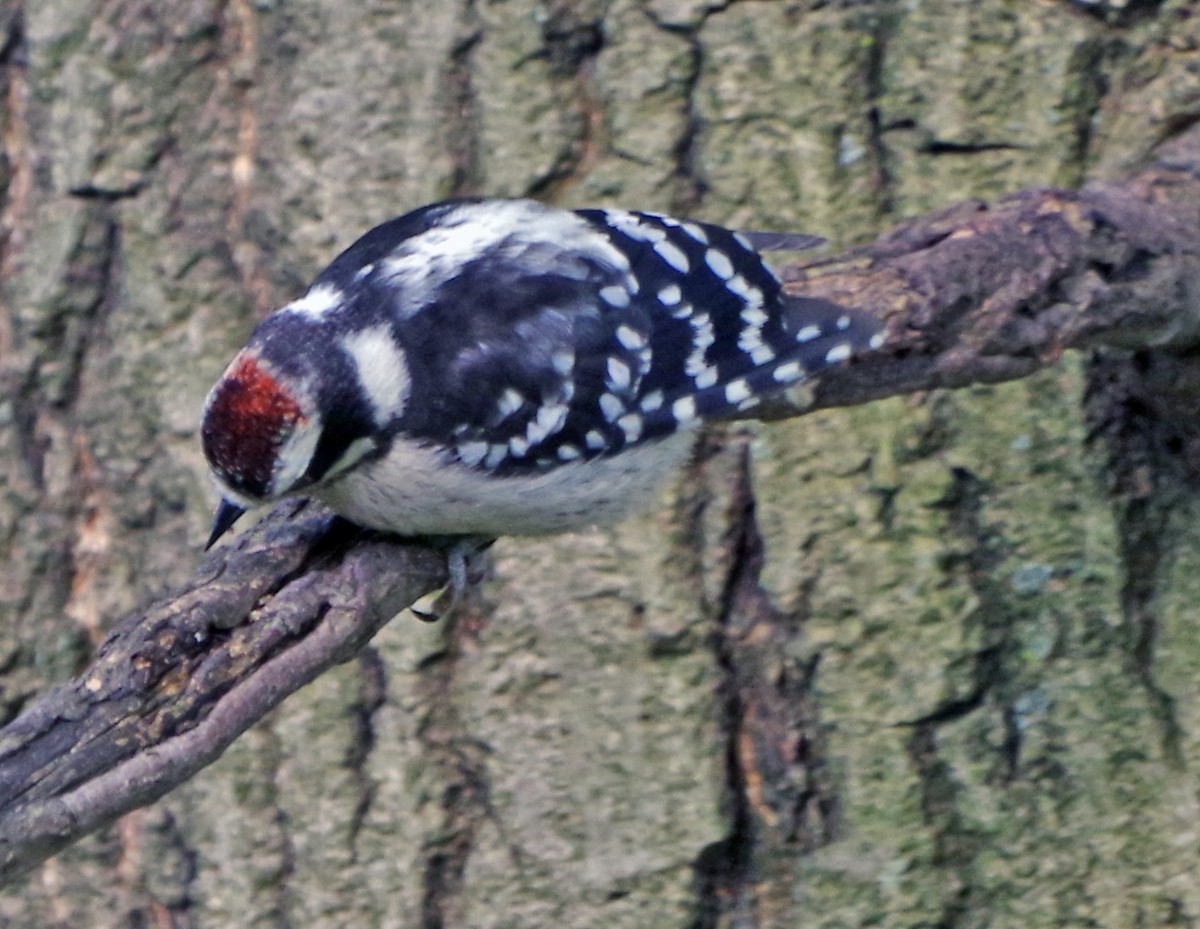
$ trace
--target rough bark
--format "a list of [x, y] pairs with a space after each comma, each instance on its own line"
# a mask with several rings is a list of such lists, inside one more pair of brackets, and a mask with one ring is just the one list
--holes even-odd
[[[0, 719], [46, 710], [36, 695], [114, 659], [132, 632], [118, 621], [191, 582], [211, 503], [193, 433], [202, 395], [257, 316], [292, 296], [335, 250], [373, 222], [447, 193], [535, 194], [554, 201], [672, 209], [749, 228], [806, 228], [845, 242], [969, 199], [807, 272], [803, 287], [886, 314], [895, 337], [887, 356], [827, 381], [817, 406], [904, 395], [756, 429], [714, 431], [659, 513], [561, 540], [502, 540], [481, 605], [454, 625], [390, 622], [351, 660], [323, 673], [171, 795], [54, 857], [0, 897], [0, 919], [10, 925], [340, 926], [345, 925], [1167, 925], [1195, 920], [1196, 602], [1192, 140], [1199, 32], [1192, 4], [679, 2], [672, 0], [354, 5], [330, 2], [6, 3], [0, 6], [0, 185], [0, 547]], [[376, 571], [387, 610], [439, 581], [436, 557], [402, 575], [371, 545], [324, 555], [259, 606], [254, 622], [219, 631], [198, 652], [152, 649], [146, 677], [104, 677], [154, 736], [206, 739], [223, 705], [253, 715], [219, 673], [183, 688], [213, 712], [171, 720], [157, 670], [280, 629], [278, 661], [313, 640], [343, 658], [318, 621], [261, 622], [295, 583], [313, 603], [353, 607], [340, 578]]]
[[382, 625], [436, 584], [443, 573], [434, 550], [419, 551], [371, 538], [323, 512], [303, 514], [304, 507], [293, 503], [282, 506], [236, 545], [209, 558], [183, 591], [116, 626], [82, 675], [38, 699], [0, 733], [0, 875], [9, 879], [121, 814], [153, 802], [216, 759], [232, 741], [286, 697], [330, 667], [353, 657]]
[[[38, 699], [0, 733], [0, 880], [13, 877], [121, 814], [154, 801], [213, 761], [242, 732], [320, 672], [353, 656], [385, 622], [443, 580], [435, 548], [416, 554], [374, 536], [333, 530], [325, 513], [302, 518], [295, 503], [282, 506], [231, 551], [220, 550], [169, 600], [118, 625], [98, 650], [97, 659], [68, 685]], [[994, 210], [977, 203], [905, 225], [852, 255], [824, 261], [803, 291], [883, 311], [893, 334], [884, 352], [775, 405], [776, 417], [802, 407], [844, 405], [895, 394], [1021, 378], [1076, 346], [1115, 347], [1163, 356], [1178, 383], [1162, 385], [1154, 411], [1198, 443], [1200, 434], [1182, 407], [1197, 394], [1186, 355], [1200, 342], [1200, 240], [1200, 130], [1173, 141], [1148, 170], [1121, 184], [1095, 185], [1077, 193], [1054, 190], [1017, 194]], [[767, 703], [737, 723], [738, 750], [754, 750], [738, 767], [759, 769], [800, 726], [788, 722], [803, 702], [805, 680], [776, 694], [763, 678], [757, 651], [779, 633], [755, 580], [764, 552], [753, 521], [753, 497], [743, 482], [735, 570], [723, 596], [750, 602], [724, 605], [722, 614], [750, 628], [727, 631], [730, 687], [738, 702]], [[758, 796], [762, 817], [774, 824], [795, 814], [793, 798]], [[760, 791], [789, 793], [785, 771], [762, 772]], [[1180, 459], [1190, 465], [1198, 451], [1189, 444]], [[759, 640], [748, 652], [734, 643]]]

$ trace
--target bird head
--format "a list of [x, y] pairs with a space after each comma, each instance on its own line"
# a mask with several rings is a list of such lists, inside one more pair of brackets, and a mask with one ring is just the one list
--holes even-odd
[[201, 433], [203, 449], [223, 498], [208, 545], [212, 545], [248, 509], [303, 489], [310, 482], [307, 473], [322, 431], [320, 417], [314, 402], [298, 379], [279, 370], [254, 346], [241, 350], [209, 394], [205, 406]]

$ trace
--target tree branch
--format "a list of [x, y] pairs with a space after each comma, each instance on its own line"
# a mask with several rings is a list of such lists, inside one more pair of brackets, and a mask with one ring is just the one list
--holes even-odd
[[84, 674], [44, 695], [0, 732], [0, 882], [10, 880], [72, 842], [130, 810], [151, 803], [219, 757], [229, 744], [282, 700], [328, 668], [350, 658], [396, 613], [445, 582], [445, 561], [434, 549], [387, 539], [355, 529], [317, 506], [293, 501], [280, 505], [233, 544], [214, 551], [182, 591], [115, 627]]
[[[0, 732], [0, 884], [125, 812], [154, 801], [217, 758], [236, 737], [290, 694], [329, 667], [352, 656], [393, 615], [445, 582], [445, 563], [436, 550], [353, 530], [316, 506], [293, 502], [279, 506], [254, 528], [209, 556], [183, 591], [116, 626], [84, 674], [42, 696]], [[1122, 183], [1092, 184], [1077, 192], [1030, 189], [991, 206], [972, 202], [902, 225], [868, 246], [793, 269], [793, 289], [874, 311], [887, 320], [891, 341], [875, 356], [829, 373], [807, 394], [796, 393], [756, 412], [759, 418], [791, 417], [807, 409], [860, 403], [889, 395], [1019, 378], [1056, 359], [1067, 348], [1102, 346], [1149, 351], [1166, 358], [1162, 410], [1192, 410], [1199, 380], [1190, 355], [1200, 341], [1200, 131], [1192, 131], [1162, 147], [1152, 165]]]
[[1023, 378], [1073, 348], [1105, 347], [1155, 350], [1181, 357], [1200, 345], [1200, 130], [1193, 130], [1160, 147], [1149, 167], [1119, 183], [1091, 183], [1080, 190], [1034, 189], [1018, 192], [993, 205], [973, 201], [902, 224], [873, 243], [832, 258], [814, 260], [793, 270], [793, 290], [870, 310], [888, 320], [889, 344], [878, 357], [823, 375], [809, 406], [802, 397], [780, 402], [755, 418], [787, 417], [815, 407], [851, 405], [891, 395]]

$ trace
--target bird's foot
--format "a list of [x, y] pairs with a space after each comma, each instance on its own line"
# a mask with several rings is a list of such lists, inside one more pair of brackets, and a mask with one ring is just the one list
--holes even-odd
[[430, 598], [422, 598], [410, 608], [412, 613], [425, 623], [451, 618], [469, 600], [472, 593], [486, 576], [488, 565], [487, 551], [495, 541], [494, 538], [479, 536], [462, 536], [448, 539], [447, 556], [448, 583], [439, 593], [429, 595], [433, 600], [427, 607], [422, 602]]

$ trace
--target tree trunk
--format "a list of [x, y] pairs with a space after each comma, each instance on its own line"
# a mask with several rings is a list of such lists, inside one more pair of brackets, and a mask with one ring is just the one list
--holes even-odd
[[[1190, 382], [1167, 335], [1136, 331], [1123, 349], [1071, 352], [1018, 382], [905, 396], [774, 424], [713, 431], [658, 509], [615, 528], [548, 540], [501, 539], [481, 603], [454, 623], [420, 624], [401, 614], [350, 661], [319, 676], [179, 789], [56, 856], [0, 894], [0, 924], [13, 927], [661, 927], [1186, 925], [1200, 918], [1200, 839], [1196, 838], [1200, 639], [1191, 615], [1200, 549]], [[1195, 120], [1200, 22], [1193, 3], [827, 3], [605, 0], [409, 3], [0, 0], [0, 384], [0, 723], [82, 669], [116, 622], [194, 575], [213, 502], [195, 432], [203, 395], [261, 314], [294, 297], [332, 256], [373, 223], [448, 194], [531, 195], [558, 203], [670, 210], [746, 228], [808, 229], [842, 244], [870, 239], [899, 220], [972, 198], [1123, 175]]]

